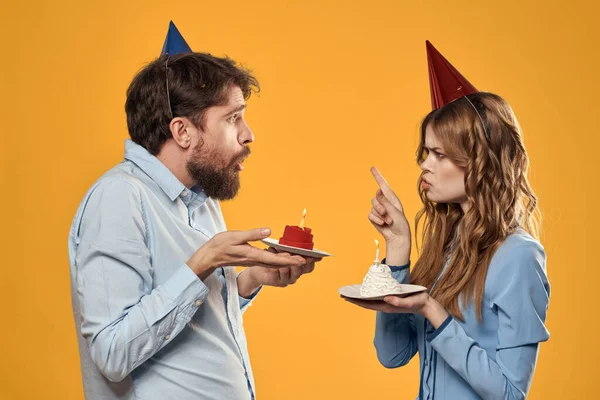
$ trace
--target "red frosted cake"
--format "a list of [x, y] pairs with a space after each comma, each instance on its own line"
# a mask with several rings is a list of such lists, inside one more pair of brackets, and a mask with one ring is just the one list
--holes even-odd
[[290, 226], [286, 225], [284, 231], [283, 237], [279, 238], [279, 244], [283, 245], [288, 246], [312, 250], [314, 246], [313, 240], [313, 236], [311, 233], [311, 229], [306, 227], [302, 228], [298, 226]]

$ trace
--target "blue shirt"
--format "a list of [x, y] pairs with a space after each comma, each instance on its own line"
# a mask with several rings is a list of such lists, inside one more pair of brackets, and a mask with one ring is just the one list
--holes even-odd
[[193, 253], [214, 235], [226, 229], [219, 204], [196, 188], [189, 190], [155, 157], [134, 142], [126, 141], [125, 160], [102, 176], [86, 194], [75, 216], [69, 236], [69, 251], [73, 307], [78, 334], [79, 348], [86, 399], [254, 399], [254, 384], [242, 321], [242, 313], [250, 301], [239, 297], [235, 267], [220, 268], [202, 282], [186, 264]]
[[[374, 342], [380, 362], [388, 368], [396, 368], [407, 364], [418, 351], [420, 358], [420, 381], [419, 399], [431, 400], [510, 399], [525, 399], [529, 390], [533, 376], [540, 342], [548, 340], [549, 333], [545, 326], [550, 290], [545, 264], [546, 260], [544, 251], [540, 243], [520, 229], [508, 237], [498, 249], [491, 260], [485, 282], [483, 304], [483, 323], [478, 322], [474, 305], [459, 304], [465, 321], [450, 317], [436, 330], [422, 316], [414, 314], [393, 314], [377, 313], [376, 329]], [[409, 266], [392, 267], [394, 277], [402, 283], [409, 283]]]

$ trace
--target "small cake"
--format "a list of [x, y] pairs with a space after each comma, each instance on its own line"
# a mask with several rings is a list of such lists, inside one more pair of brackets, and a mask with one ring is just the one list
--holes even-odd
[[385, 264], [375, 262], [370, 267], [363, 281], [360, 291], [361, 296], [368, 297], [375, 297], [398, 293], [401, 291], [401, 285], [392, 275], [391, 269]]
[[314, 246], [313, 240], [313, 236], [311, 232], [311, 229], [306, 227], [302, 228], [298, 226], [292, 226], [286, 225], [285, 227], [283, 236], [279, 240], [279, 244], [303, 249], [312, 250]]

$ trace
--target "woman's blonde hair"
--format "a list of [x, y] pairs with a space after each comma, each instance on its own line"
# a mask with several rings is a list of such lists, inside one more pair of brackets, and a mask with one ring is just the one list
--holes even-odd
[[459, 204], [430, 202], [421, 188], [421, 177], [418, 183], [419, 191], [424, 207], [416, 216], [415, 240], [419, 239], [418, 231], [419, 223], [423, 220], [421, 239], [422, 243], [421, 254], [411, 273], [412, 283], [432, 288], [448, 261], [447, 268], [430, 294], [454, 316], [462, 320], [463, 316], [459, 305], [466, 306], [474, 301], [479, 322], [482, 318], [482, 304], [486, 274], [492, 256], [501, 243], [520, 226], [534, 237], [538, 238], [540, 219], [537, 199], [527, 179], [529, 161], [523, 142], [519, 125], [511, 108], [505, 100], [495, 94], [481, 92], [460, 98], [428, 114], [421, 125], [420, 143], [417, 152], [417, 161], [420, 165], [428, 155], [425, 146], [425, 134], [427, 126], [432, 129], [448, 157], [465, 171], [465, 190], [469, 205], [468, 211], [464, 214]]

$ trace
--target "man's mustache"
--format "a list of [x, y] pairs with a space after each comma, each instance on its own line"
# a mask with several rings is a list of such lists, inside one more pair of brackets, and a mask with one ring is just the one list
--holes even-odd
[[234, 158], [230, 164], [230, 166], [234, 166], [237, 165], [238, 162], [241, 162], [251, 154], [251, 152], [250, 148], [246, 146], [240, 153], [238, 156], [234, 157]]

